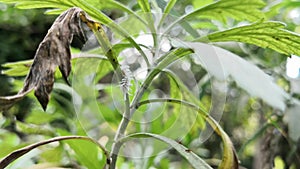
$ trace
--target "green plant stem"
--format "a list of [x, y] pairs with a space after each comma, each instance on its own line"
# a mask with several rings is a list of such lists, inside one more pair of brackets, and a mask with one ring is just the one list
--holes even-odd
[[121, 143], [116, 141], [126, 134], [125, 133], [125, 132], [128, 125], [132, 116], [138, 107], [140, 99], [141, 99], [145, 91], [151, 83], [152, 81], [161, 71], [163, 69], [171, 63], [180, 58], [193, 52], [194, 51], [190, 49], [186, 49], [180, 48], [169, 53], [164, 56], [162, 61], [158, 63], [157, 67], [151, 70], [146, 79], [143, 83], [142, 85], [133, 99], [131, 105], [129, 106], [128, 107], [129, 103], [126, 103], [126, 110], [123, 116], [114, 139], [115, 142], [112, 147], [111, 158], [112, 156], [112, 162], [110, 165], [110, 169], [114, 169], [117, 158], [117, 154], [118, 154], [121, 147]]
[[112, 146], [112, 149], [110, 154], [111, 160], [109, 166], [110, 169], [115, 169], [116, 165], [116, 163], [120, 148], [121, 148], [121, 144], [118, 144], [117, 141], [118, 140], [123, 137], [129, 122], [130, 116], [130, 107], [129, 98], [128, 94], [126, 94], [125, 105], [125, 111], [123, 115], [122, 119], [115, 135], [114, 142]]
[[126, 102], [125, 104], [126, 110], [123, 115], [122, 119], [119, 126], [114, 139], [114, 145], [113, 143], [111, 154], [110, 153], [111, 158], [111, 162], [109, 166], [110, 169], [115, 169], [116, 162], [118, 154], [122, 145], [122, 143], [117, 141], [120, 139], [125, 135], [125, 132], [128, 125], [132, 116], [136, 110], [137, 106], [139, 101], [143, 95], [145, 91], [148, 87], [154, 78], [160, 71], [157, 69], [153, 69], [149, 74], [139, 90], [135, 96], [133, 100], [131, 106], [129, 103], [129, 99], [127, 94], [126, 98]]
[[[117, 58], [113, 50], [112, 51], [112, 46], [105, 32], [100, 24], [86, 18], [86, 16], [82, 15], [81, 16], [81, 20], [89, 26], [93, 31], [96, 37], [112, 66], [117, 76], [117, 80], [119, 81], [123, 78], [123, 74], [124, 74], [121, 68]], [[123, 136], [130, 119], [130, 107], [129, 96], [127, 92], [125, 94], [125, 110], [123, 114], [123, 117], [116, 133], [114, 140], [117, 140]], [[112, 150], [109, 156], [111, 157], [107, 160], [107, 164], [106, 167], [113, 169], [115, 168], [116, 162], [120, 148], [120, 145], [114, 143], [112, 146]]]

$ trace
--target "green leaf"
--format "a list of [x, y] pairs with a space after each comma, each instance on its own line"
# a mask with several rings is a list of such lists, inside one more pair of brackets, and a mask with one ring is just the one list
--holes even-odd
[[18, 3], [14, 6], [20, 9], [25, 9], [42, 8], [58, 8], [58, 7], [62, 9], [67, 9], [68, 7], [68, 5], [64, 4], [55, 4], [51, 2], [43, 1], [37, 1], [35, 2], [30, 1], [26, 2]]
[[280, 22], [269, 21], [271, 22], [262, 22], [256, 23], [249, 25], [238, 27], [231, 29], [210, 34], [205, 37], [199, 39], [194, 41], [206, 41], [207, 39], [211, 42], [217, 42], [234, 41], [247, 43], [256, 45], [265, 48], [269, 48], [286, 55], [300, 55], [300, 35], [289, 31], [284, 29], [285, 25]]
[[153, 38], [154, 44], [155, 48], [156, 47], [158, 42], [157, 43], [157, 39], [156, 28], [155, 28], [153, 16], [151, 12], [151, 8], [149, 3], [148, 0], [138, 0], [138, 3], [142, 10], [145, 14], [144, 14], [146, 18], [147, 23], [148, 21], [148, 26], [151, 32]]
[[[148, 26], [141, 22], [137, 17], [129, 16], [127, 17], [123, 17], [122, 21], [118, 23], [123, 29], [127, 31], [127, 33], [134, 37], [135, 37], [139, 36], [141, 31], [147, 33], [147, 28]], [[139, 11], [135, 13], [141, 17], [139, 18], [147, 18], [149, 14], [145, 13], [141, 11]], [[123, 38], [121, 37], [116, 37], [121, 39]], [[134, 26], [134, 27], [132, 26], [133, 24]]]
[[164, 14], [169, 14], [171, 10], [177, 1], [178, 0], [169, 0], [169, 1], [164, 10]]
[[125, 137], [120, 140], [121, 142], [125, 142], [133, 138], [148, 138], [150, 137], [159, 140], [168, 144], [173, 148], [179, 152], [182, 156], [188, 160], [191, 165], [195, 168], [199, 168], [199, 167], [203, 169], [212, 169], [204, 160], [199, 157], [194, 153], [187, 148], [175, 141], [166, 137], [160, 135], [149, 133], [135, 133], [137, 134], [132, 134]]
[[[108, 153], [104, 147], [94, 140], [88, 137], [82, 136], [59, 136], [61, 137], [56, 137], [46, 140], [41, 141], [27, 146], [16, 150], [12, 152], [0, 160], [0, 168], [4, 168], [15, 160], [29, 152], [38, 147], [54, 142], [66, 140], [83, 140], [88, 141], [101, 148], [107, 155]], [[97, 146], [94, 146], [96, 147], [94, 150], [98, 150], [97, 149]], [[106, 161], [107, 160], [103, 160], [105, 164]], [[88, 158], [87, 160], [92, 160]], [[95, 162], [94, 165], [97, 165]], [[83, 148], [84, 150], [84, 147]]]
[[15, 148], [21, 145], [21, 143], [20, 138], [14, 133], [6, 131], [8, 130], [0, 129], [0, 136], [1, 140], [0, 149], [1, 149], [0, 154], [0, 159], [15, 149], [17, 149]]
[[140, 106], [145, 104], [157, 102], [163, 103], [161, 102], [166, 102], [183, 105], [188, 107], [198, 112], [198, 114], [202, 116], [207, 121], [217, 134], [221, 137], [223, 144], [223, 156], [221, 164], [219, 166], [220, 169], [237, 169], [238, 167], [238, 161], [235, 150], [231, 141], [229, 137], [219, 124], [219, 123], [212, 118], [204, 109], [193, 104], [192, 103], [181, 100], [173, 99], [153, 99], [149, 100], [146, 100], [139, 103]]
[[[164, 70], [164, 73], [166, 73], [170, 79], [170, 88], [171, 98], [180, 99], [187, 101], [188, 101], [203, 108], [203, 109], [207, 109], [205, 107], [199, 100], [188, 88], [183, 82], [176, 74], [169, 70]], [[193, 122], [195, 122], [190, 118], [197, 118], [197, 122], [196, 126], [202, 129], [204, 128], [205, 124], [204, 120], [201, 116], [199, 119], [199, 116], [187, 115], [187, 117], [185, 113], [185, 115], [182, 115], [182, 117]], [[182, 112], [181, 108], [179, 108], [179, 111]], [[174, 109], [175, 111], [177, 110], [175, 109]]]
[[103, 159], [98, 159], [98, 153], [97, 146], [89, 142], [84, 141], [80, 140], [70, 140], [65, 142], [73, 149], [76, 154], [76, 158], [79, 162], [85, 166], [90, 169], [94, 169], [103, 168], [106, 162], [106, 160], [102, 158]]
[[154, 62], [157, 64], [156, 70], [157, 69], [161, 70], [165, 68], [175, 61], [179, 59], [180, 59], [180, 58], [193, 53], [194, 51], [192, 49], [178, 48], [176, 49], [171, 51], [163, 56]]
[[53, 114], [50, 114], [46, 113], [40, 109], [36, 108], [33, 108], [35, 109], [31, 112], [30, 116], [27, 116], [25, 120], [26, 123], [31, 123], [36, 125], [40, 125], [44, 124], [49, 123], [56, 118], [55, 117]]
[[193, 19], [198, 17], [205, 18], [213, 19], [217, 20], [222, 21], [225, 23], [227, 19], [228, 16], [237, 20], [243, 20], [256, 21], [264, 18], [264, 15], [259, 9], [265, 6], [265, 3], [261, 0], [221, 0], [216, 2], [196, 10], [182, 17], [185, 19]]
[[146, 24], [146, 21], [141, 18], [138, 14], [126, 6], [121, 3], [117, 1], [111, 0], [100, 1], [90, 0], [84, 0], [85, 2], [86, 3], [90, 5], [88, 6], [94, 6], [92, 7], [96, 8], [100, 10], [109, 9], [117, 9], [127, 13], [137, 18], [142, 22], [145, 24]]
[[45, 13], [45, 14], [52, 15], [58, 15], [64, 12], [66, 10], [64, 9], [48, 9], [50, 10], [46, 10]]
[[200, 0], [202, 1], [197, 0], [193, 0], [192, 3], [194, 7], [195, 8], [199, 8], [210, 4], [213, 3], [213, 0]]
[[158, 27], [160, 27], [164, 21], [165, 19], [168, 15], [172, 9], [175, 4], [177, 0], [169, 0], [169, 1], [165, 7], [164, 10], [163, 15], [161, 19]]
[[204, 18], [213, 19], [217, 20], [222, 21], [225, 23], [227, 19], [228, 16], [237, 20], [244, 20], [255, 21], [260, 20], [264, 18], [264, 14], [258, 9], [264, 7], [265, 3], [263, 1], [259, 0], [221, 0], [196, 10], [190, 13], [184, 15], [179, 18], [171, 24], [169, 26], [166, 30], [165, 32], [169, 31], [172, 27], [178, 23], [184, 22], [186, 20], [190, 20], [199, 18]]
[[[130, 35], [127, 31], [117, 24], [110, 18], [101, 11], [96, 8], [92, 5], [83, 0], [71, 0], [73, 1], [65, 0], [43, 0], [45, 1], [37, 0], [22, 0], [24, 1], [18, 0], [0, 0], [0, 2], [9, 3], [17, 3], [17, 5], [22, 6], [23, 3], [24, 5], [24, 9], [26, 5], [26, 9], [39, 7], [39, 8], [43, 7], [44, 8], [60, 8], [67, 9], [65, 8], [76, 6], [82, 9], [86, 12], [93, 18], [101, 22], [101, 24], [107, 25], [107, 26], [118, 33], [130, 42], [141, 54], [145, 60], [148, 66], [150, 65], [146, 55], [141, 48]], [[114, 6], [120, 5], [117, 7], [125, 9], [124, 8], [121, 4], [113, 3]], [[53, 14], [57, 14], [57, 10], [53, 11], [47, 12]], [[143, 22], [145, 23], [144, 20], [139, 17], [136, 18], [138, 18]], [[41, 5], [34, 6], [34, 2]], [[132, 13], [128, 8], [127, 11], [128, 12]], [[31, 7], [30, 4], [31, 3], [33, 4]], [[154, 27], [149, 27], [152, 28]]]
[[[101, 152], [102, 156], [101, 155], [99, 156], [98, 148], [96, 144], [92, 142], [88, 142], [85, 140], [67, 140], [65, 141], [75, 153], [75, 157], [78, 161], [80, 163], [89, 169], [94, 169], [103, 168], [106, 163], [106, 160], [104, 155], [103, 152]], [[66, 131], [64, 131], [60, 130], [59, 133], [63, 135], [67, 135], [70, 134]], [[84, 137], [86, 136], [81, 136]]]
[[[179, 23], [182, 28], [195, 38], [199, 37], [201, 35], [188, 23], [183, 21]], [[168, 4], [163, 0], [157, 0], [157, 3], [160, 8], [164, 9], [170, 4]], [[175, 16], [177, 18], [183, 15], [181, 14], [180, 13], [176, 11], [173, 8], [170, 10], [170, 14], [171, 16]], [[163, 24], [161, 20], [160, 25], [161, 26]], [[170, 24], [168, 23], [167, 23], [168, 25]], [[170, 27], [168, 28], [173, 28], [171, 27]], [[168, 7], [169, 8], [172, 6]], [[172, 5], [171, 3], [170, 5]]]
[[215, 31], [219, 30], [217, 26], [213, 23], [210, 21], [196, 21], [191, 24], [193, 28], [198, 30], [199, 29], [207, 29]]
[[[140, 88], [141, 89], [146, 89], [151, 83], [154, 78], [164, 69], [172, 63], [177, 60], [189, 54], [193, 53], [193, 50], [189, 49], [182, 48], [178, 48], [176, 49], [171, 51], [162, 56], [158, 59], [156, 60], [154, 64], [157, 65], [154, 69], [152, 69]], [[144, 90], [139, 90], [135, 96], [134, 97], [132, 102], [132, 106], [138, 106], [134, 104], [138, 104], [135, 102], [140, 99], [143, 95], [144, 94]]]
[[73, 4], [69, 1], [65, 0], [31, 0], [0, 0], [0, 2], [9, 3], [15, 3], [17, 8], [24, 9], [42, 8], [57, 8], [64, 7], [66, 10], [66, 7], [70, 6]]
[[28, 72], [33, 61], [32, 59], [30, 60], [20, 61], [16, 62], [6, 63], [1, 66], [4, 68], [6, 68], [6, 70], [2, 71], [1, 74], [4, 74], [10, 76], [23, 76], [27, 75]]
[[17, 120], [16, 125], [17, 130], [25, 134], [39, 134], [43, 135], [52, 136], [54, 135], [54, 131], [50, 128], [50, 126], [43, 125], [45, 126], [32, 124], [25, 123], [18, 121]]
[[151, 8], [150, 10], [150, 5], [148, 1], [149, 0], [138, 0], [138, 3], [142, 10], [147, 13], [150, 12]]

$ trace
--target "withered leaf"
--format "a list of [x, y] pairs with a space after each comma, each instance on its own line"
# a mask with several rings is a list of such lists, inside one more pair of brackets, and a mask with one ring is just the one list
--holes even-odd
[[20, 94], [15, 95], [11, 96], [4, 97], [0, 97], [0, 111], [8, 110], [11, 106], [13, 106], [14, 103], [20, 100], [31, 91], [33, 90], [31, 89], [29, 89], [29, 90]]
[[[69, 84], [68, 79], [71, 69], [71, 64], [70, 62], [71, 58], [70, 45], [74, 36], [78, 36], [80, 39], [85, 40], [84, 31], [82, 27], [82, 22], [80, 17], [82, 14], [87, 15], [82, 9], [75, 7], [69, 9], [60, 15], [58, 17], [48, 31], [48, 33], [40, 44], [36, 52], [33, 63], [27, 76], [23, 87], [17, 95], [13, 96], [5, 97], [1, 97], [0, 103], [0, 111], [8, 109], [14, 102], [19, 100], [23, 98], [29, 90], [33, 89], [35, 91], [34, 93], [44, 110], [46, 110], [49, 100], [50, 94], [53, 88], [54, 80], [54, 74], [57, 67], [58, 66], [60, 70], [65, 81]], [[3, 104], [8, 103], [5, 105]]]

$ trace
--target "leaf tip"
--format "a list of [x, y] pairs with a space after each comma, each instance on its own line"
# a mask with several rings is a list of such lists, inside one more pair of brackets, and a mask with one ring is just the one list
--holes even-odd
[[36, 89], [35, 94], [35, 95], [38, 100], [44, 111], [46, 111], [49, 100], [49, 95], [44, 95], [38, 92], [37, 91]]

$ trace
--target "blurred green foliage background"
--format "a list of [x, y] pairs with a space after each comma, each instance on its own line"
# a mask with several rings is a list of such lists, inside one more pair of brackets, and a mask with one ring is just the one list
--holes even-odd
[[[227, 100], [221, 122], [220, 122], [224, 129], [231, 137], [239, 154], [239, 156], [245, 167], [250, 168], [255, 166], [254, 162], [258, 152], [259, 142], [259, 138], [263, 138], [262, 134], [265, 130], [265, 125], [271, 121], [277, 129], [272, 128], [271, 133], [277, 132], [273, 138], [278, 139], [274, 142], [278, 145], [274, 156], [278, 156], [277, 160], [280, 169], [284, 166], [279, 163], [284, 160], [295, 168], [300, 165], [297, 161], [299, 158], [298, 146], [287, 137], [282, 137], [281, 133], [287, 133], [287, 124], [283, 122], [284, 115], [275, 111], [264, 103], [251, 97], [234, 83], [229, 85]], [[21, 142], [20, 139], [35, 140], [30, 137], [26, 137], [26, 134], [30, 133], [30, 126], [24, 125], [21, 122], [33, 123], [33, 133], [41, 132], [46, 137], [52, 136], [54, 132], [53, 129], [58, 129], [62, 128], [76, 134], [81, 133], [79, 124], [76, 120], [75, 112], [69, 100], [71, 96], [66, 92], [62, 90], [56, 90], [53, 94], [52, 108], [56, 106], [55, 110], [50, 108], [48, 113], [42, 112], [37, 102], [33, 101], [32, 96], [21, 101], [10, 112], [10, 114], [4, 114], [5, 118], [0, 118], [0, 125], [3, 129], [0, 130], [0, 142], [3, 147], [15, 147]], [[13, 8], [13, 6], [0, 3], [0, 65], [4, 63], [30, 59], [32, 59], [39, 44], [48, 31], [56, 16], [44, 15], [45, 10], [22, 10]], [[223, 46], [255, 63], [272, 76], [285, 90], [290, 91], [289, 79], [285, 77], [285, 69], [286, 57], [268, 49], [262, 49], [253, 45], [227, 46]], [[288, 29], [299, 33], [300, 29], [298, 22], [289, 17], [289, 11], [299, 9], [300, 4], [289, 1], [285, 1], [276, 5], [272, 5], [272, 1], [266, 1], [270, 8], [269, 12], [266, 13], [269, 18], [287, 23]], [[189, 145], [191, 149], [205, 157], [211, 157], [220, 158], [220, 139], [214, 135], [200, 147], [196, 140], [199, 134], [196, 130], [192, 130], [182, 141], [184, 145]], [[16, 78], [8, 77], [0, 74], [0, 96], [15, 94], [22, 86], [22, 82], [23, 78], [18, 77]], [[183, 12], [181, 14], [190, 7], [196, 8], [205, 4], [212, 2], [212, 0], [201, 1], [197, 0], [182, 1], [176, 5], [176, 11]], [[116, 127], [121, 117], [113, 108], [112, 111], [108, 105], [101, 108], [107, 110], [106, 119]], [[57, 159], [51, 159], [55, 162], [60, 161], [59, 157], [63, 157], [62, 152], [63, 147], [58, 146], [50, 152], [42, 154], [41, 161], [45, 161], [54, 154], [58, 154]], [[211, 83], [209, 80], [203, 87], [201, 95], [201, 101], [209, 104], [211, 91], [210, 87]], [[113, 18], [118, 18], [123, 14], [116, 10], [107, 10], [106, 13]], [[191, 69], [199, 74], [199, 79], [203, 73], [198, 67], [192, 64]], [[170, 152], [171, 159], [175, 161], [179, 155], [174, 152]], [[131, 1], [127, 2], [124, 3], [134, 9], [137, 4]], [[50, 125], [45, 125], [40, 131], [36, 131], [40, 124], [44, 124], [49, 122]], [[168, 166], [167, 162], [163, 159], [159, 167]], [[88, 118], [82, 117], [81, 120], [89, 122]], [[15, 115], [18, 122], [18, 125], [13, 119]], [[23, 133], [19, 131], [27, 130], [28, 133]], [[107, 126], [101, 126], [105, 131]], [[0, 158], [4, 155], [1, 151]], [[299, 97], [296, 93], [294, 97]], [[10, 152], [7, 148], [5, 152]], [[75, 164], [70, 166], [75, 168]], [[0, 70], [4, 70], [1, 66]], [[27, 115], [31, 112], [31, 116]], [[96, 119], [95, 123], [99, 123]]]

